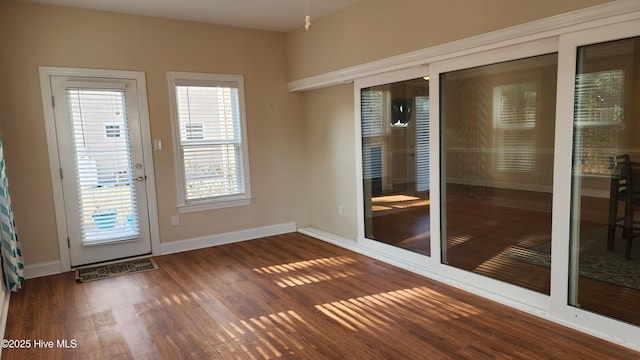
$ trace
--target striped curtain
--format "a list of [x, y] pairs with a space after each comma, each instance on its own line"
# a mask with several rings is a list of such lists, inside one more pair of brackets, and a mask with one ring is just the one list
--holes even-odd
[[0, 137], [0, 238], [1, 242], [0, 251], [5, 284], [9, 290], [16, 292], [21, 288], [24, 279], [23, 274], [24, 265], [22, 260], [22, 256], [15, 225], [9, 192], [6, 171], [2, 140]]

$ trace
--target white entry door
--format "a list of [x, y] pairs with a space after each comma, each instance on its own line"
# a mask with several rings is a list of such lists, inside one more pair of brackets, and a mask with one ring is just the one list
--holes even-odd
[[71, 267], [151, 253], [145, 167], [143, 155], [141, 126], [137, 86], [145, 86], [134, 79], [84, 78], [73, 76], [51, 76], [50, 81], [62, 187]]

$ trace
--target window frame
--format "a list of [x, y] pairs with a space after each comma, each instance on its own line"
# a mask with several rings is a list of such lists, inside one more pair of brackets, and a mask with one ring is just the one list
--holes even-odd
[[[185, 213], [248, 205], [252, 202], [250, 179], [248, 144], [246, 132], [246, 118], [244, 84], [244, 75], [183, 72], [168, 71], [167, 75], [169, 88], [169, 102], [171, 110], [172, 132], [174, 148], [174, 157], [176, 173], [177, 206], [179, 213]], [[180, 135], [181, 126], [178, 111], [176, 92], [176, 86], [196, 86], [229, 87], [236, 88], [238, 92], [238, 114], [240, 134], [240, 156], [242, 160], [242, 177], [244, 185], [244, 190], [236, 194], [226, 195], [215, 195], [201, 199], [188, 200], [186, 194], [186, 188], [183, 145]]]

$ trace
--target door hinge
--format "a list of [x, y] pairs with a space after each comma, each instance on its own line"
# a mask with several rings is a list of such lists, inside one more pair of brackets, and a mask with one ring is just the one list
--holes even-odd
[[53, 108], [55, 108], [55, 98], [52, 94], [51, 99], [51, 103]]
[[69, 250], [70, 248], [70, 239], [71, 238], [67, 237], [67, 242]]
[[60, 172], [60, 178], [62, 181], [63, 177], [63, 172], [62, 168], [59, 168]]

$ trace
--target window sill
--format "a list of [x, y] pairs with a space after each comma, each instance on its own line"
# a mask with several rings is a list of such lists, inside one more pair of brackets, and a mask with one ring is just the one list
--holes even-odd
[[233, 207], [249, 205], [251, 202], [252, 198], [239, 198], [235, 199], [231, 199], [212, 201], [196, 204], [179, 205], [178, 210], [180, 214], [212, 210]]

